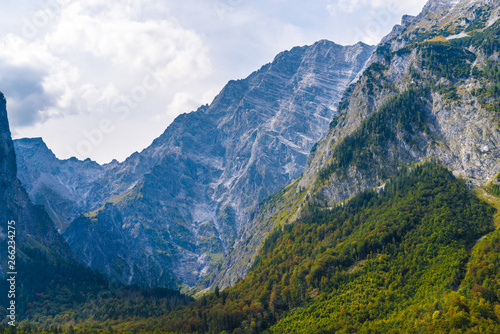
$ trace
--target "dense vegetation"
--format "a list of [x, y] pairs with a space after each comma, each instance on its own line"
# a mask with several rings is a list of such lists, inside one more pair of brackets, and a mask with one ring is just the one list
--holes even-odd
[[419, 53], [422, 58], [422, 68], [426, 68], [430, 70], [430, 72], [438, 77], [443, 77], [449, 80], [454, 80], [470, 76], [471, 65], [477, 57], [472, 53], [461, 47], [457, 47], [449, 44], [450, 43], [427, 43], [419, 47]]
[[[106, 321], [111, 320], [145, 318], [155, 316], [159, 316], [179, 306], [188, 304], [192, 299], [176, 291], [165, 289], [150, 289], [135, 287], [126, 287], [110, 283], [107, 279], [100, 274], [79, 264], [56, 258], [48, 259], [40, 250], [28, 249], [22, 249], [22, 256], [18, 261], [18, 278], [16, 290], [16, 314], [22, 325], [30, 324], [30, 328], [35, 332], [39, 332], [38, 328], [51, 328], [63, 324], [66, 329], [83, 321], [92, 320], [100, 322], [98, 328], [107, 328]], [[4, 306], [9, 304], [5, 300], [6, 296], [2, 295], [1, 312], [8, 314]], [[7, 325], [7, 317], [1, 322]], [[2, 291], [8, 291], [7, 287], [3, 287]]]
[[[452, 177], [438, 167], [434, 171], [432, 165], [426, 165], [387, 184], [383, 196], [365, 196], [365, 206], [359, 197], [354, 205], [365, 209], [355, 214], [350, 221], [360, 220], [361, 224], [352, 228], [351, 235], [344, 240], [339, 236], [337, 256], [342, 255], [342, 262], [336, 275], [332, 272], [333, 280], [326, 281], [327, 290], [319, 281], [318, 289], [326, 291], [312, 303], [295, 311], [275, 326], [276, 332], [308, 328], [315, 332], [329, 332], [335, 330], [341, 332], [435, 332], [439, 329], [446, 333], [466, 329], [470, 330], [500, 328], [499, 320], [493, 312], [498, 303], [481, 305], [489, 309], [472, 319], [470, 314], [460, 313], [463, 309], [455, 309], [456, 299], [470, 305], [475, 301], [466, 298], [471, 290], [466, 288], [456, 293], [461, 284], [464, 269], [468, 260], [468, 247], [491, 228], [491, 210], [470, 195], [459, 181], [451, 181]], [[333, 268], [329, 261], [320, 258], [315, 260], [308, 275], [315, 276], [318, 268]], [[331, 213], [322, 213], [327, 220]], [[464, 205], [460, 210], [455, 205]]]
[[495, 181], [490, 183], [485, 187], [487, 192], [497, 197], [500, 197], [500, 174], [498, 175], [497, 175]]
[[480, 49], [487, 55], [491, 55], [496, 52], [500, 51], [500, 21], [498, 21], [491, 26], [483, 30], [479, 30], [470, 32], [468, 37], [453, 40], [453, 43], [467, 48], [472, 46], [472, 47]]
[[[418, 36], [414, 43], [393, 54], [386, 54], [385, 61], [390, 62], [394, 55], [405, 56], [415, 51], [420, 60], [417, 69], [411, 68], [409, 89], [403, 92], [391, 88], [395, 95], [374, 112], [353, 132], [333, 148], [331, 163], [319, 172], [318, 183], [326, 183], [333, 174], [340, 178], [351, 167], [377, 174], [379, 179], [391, 178], [383, 187], [363, 192], [341, 205], [329, 207], [319, 200], [309, 200], [297, 222], [277, 228], [268, 236], [247, 277], [231, 288], [206, 295], [196, 301], [169, 290], [125, 289], [108, 283], [98, 274], [87, 269], [49, 262], [41, 255], [29, 254], [34, 261], [22, 265], [33, 267], [39, 275], [25, 278], [27, 297], [18, 300], [25, 319], [17, 333], [39, 333], [43, 327], [46, 333], [108, 333], [130, 331], [145, 333], [175, 332], [194, 333], [258, 333], [262, 332], [367, 333], [447, 333], [500, 332], [500, 230], [493, 231], [493, 208], [481, 201], [446, 169], [434, 163], [426, 163], [409, 168], [401, 166], [407, 164], [392, 147], [401, 139], [411, 147], [418, 147], [421, 139], [432, 140], [428, 111], [431, 94], [436, 92], [449, 101], [459, 101], [461, 95], [457, 83], [473, 78], [479, 83], [472, 93], [487, 110], [500, 113], [500, 68], [498, 61], [489, 57], [500, 50], [500, 21], [480, 32], [485, 22], [480, 19], [471, 24], [468, 37], [447, 41], [440, 38], [428, 42], [430, 34]], [[372, 97], [388, 66], [373, 63], [365, 74], [365, 96]], [[339, 105], [339, 114], [330, 125], [332, 129], [338, 126], [343, 113], [349, 106], [356, 87], [352, 85]], [[485, 63], [473, 66], [476, 56], [466, 49], [482, 49], [486, 57]], [[498, 179], [485, 188], [491, 195], [500, 197]], [[272, 195], [269, 204], [279, 200], [285, 194], [283, 190]], [[400, 163], [388, 168], [388, 160]], [[389, 51], [380, 48], [377, 52], [384, 54]]]
[[[480, 330], [500, 329], [500, 286], [495, 279], [487, 279], [499, 269], [489, 265], [489, 254], [497, 249], [490, 236], [479, 244], [470, 257], [470, 248], [478, 239], [492, 230], [493, 209], [475, 197], [460, 180], [456, 180], [446, 169], [431, 162], [409, 169], [403, 169], [380, 190], [363, 192], [344, 205], [328, 208], [318, 203], [311, 203], [299, 221], [274, 231], [266, 241], [248, 276], [234, 287], [205, 296], [189, 306], [181, 306], [169, 313], [141, 318], [107, 318], [103, 327], [103, 315], [94, 314], [83, 321], [83, 327], [126, 329], [135, 329], [139, 331], [188, 332], [261, 332], [266, 329], [272, 332], [286, 332], [291, 330], [315, 332], [397, 332], [401, 329], [410, 333], [416, 328], [447, 333], [468, 329]], [[90, 313], [102, 312], [102, 304], [87, 304]]]

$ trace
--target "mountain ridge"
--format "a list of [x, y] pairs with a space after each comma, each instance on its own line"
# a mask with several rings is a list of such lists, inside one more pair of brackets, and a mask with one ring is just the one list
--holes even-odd
[[[102, 166], [97, 182], [84, 183], [88, 196], [76, 196], [82, 204], [79, 208], [85, 215], [77, 217], [65, 233], [66, 239], [80, 258], [86, 263], [124, 283], [173, 284], [170, 276], [164, 281], [134, 276], [141, 272], [150, 272], [155, 277], [162, 277], [165, 266], [174, 270], [175, 276], [191, 285], [208, 272], [224, 253], [230, 251], [239, 231], [248, 219], [250, 213], [248, 209], [273, 192], [299, 176], [314, 143], [323, 135], [334, 113], [342, 92], [355, 78], [374, 48], [362, 43], [345, 47], [323, 39], [310, 46], [297, 47], [279, 54], [269, 63], [245, 79], [229, 82], [210, 105], [200, 107], [197, 111], [181, 115], [146, 149], [129, 157], [124, 163]], [[142, 246], [135, 246], [144, 251], [140, 259], [131, 260], [129, 254], [138, 255], [126, 246], [138, 243]], [[49, 202], [51, 194], [36, 191], [31, 194], [42, 204]], [[105, 224], [117, 234], [117, 239], [111, 237], [107, 240], [101, 239]], [[135, 261], [148, 268], [134, 268]], [[109, 245], [113, 245], [119, 250], [110, 250]], [[26, 160], [25, 165], [34, 164]]]
[[[32, 204], [26, 191], [17, 177], [17, 167], [15, 151], [11, 136], [7, 113], [7, 102], [4, 95], [0, 92], [0, 212], [0, 219], [5, 223], [0, 226], [0, 238], [7, 246], [8, 235], [12, 235], [14, 230], [14, 238], [18, 257], [24, 257], [23, 252], [32, 249], [37, 249], [50, 258], [57, 258], [77, 262], [76, 258], [62, 237], [55, 229], [53, 223], [43, 209]], [[3, 277], [7, 272], [7, 247], [3, 247], [1, 253], [3, 257], [0, 266], [0, 273]], [[11, 233], [7, 232], [7, 224], [11, 220], [15, 224], [10, 229]]]
[[[500, 170], [498, 116], [495, 111], [495, 95], [488, 92], [498, 84], [494, 75], [487, 78], [485, 66], [489, 60], [494, 71], [498, 59], [494, 52], [498, 50], [498, 7], [487, 1], [457, 3], [449, 12], [442, 12], [444, 7], [440, 6], [431, 11], [432, 0], [424, 11], [415, 18], [406, 20], [408, 26], [400, 30], [399, 34], [380, 44], [368, 62], [368, 66], [356, 83], [348, 88], [326, 135], [316, 145], [299, 180], [267, 199], [242, 234], [242, 242], [212, 275], [199, 284], [199, 289], [232, 286], [248, 272], [265, 238], [274, 228], [294, 221], [311, 198], [331, 206], [347, 201], [361, 191], [382, 185], [398, 168], [434, 158], [470, 183], [470, 187], [478, 187], [490, 182]], [[431, 40], [441, 33], [440, 28], [435, 31], [429, 27], [443, 23], [434, 16], [459, 17], [463, 12], [472, 15], [468, 25], [476, 26], [475, 22], [497, 20], [487, 26], [471, 30], [468, 37], [443, 42]], [[429, 30], [422, 43], [422, 36], [412, 32], [426, 26]], [[490, 10], [476, 11], [488, 5], [492, 6]], [[412, 37], [405, 42], [406, 35]], [[402, 114], [397, 110], [404, 110], [406, 114]]]
[[[118, 257], [135, 256], [134, 251], [156, 265], [140, 267], [118, 260], [110, 270], [118, 278], [131, 282], [130, 271], [122, 269], [128, 265], [133, 275], [161, 275], [172, 284], [195, 283], [200, 299], [184, 307], [141, 313], [114, 312], [115, 308], [123, 309], [121, 300], [81, 303], [77, 320], [69, 314], [48, 319], [48, 325], [77, 325], [77, 330], [110, 333], [115, 330], [151, 332], [215, 333], [360, 332], [496, 333], [500, 328], [500, 296], [499, 215], [491, 204], [500, 209], [500, 21], [497, 16], [500, 1], [430, 1], [418, 17], [402, 19], [406, 26], [378, 46], [358, 80], [346, 90], [323, 138], [313, 146], [302, 175], [260, 201], [248, 215], [249, 219], [236, 236], [236, 241], [219, 263], [213, 251], [226, 251], [220, 232], [234, 228], [238, 211], [222, 207], [220, 212], [208, 203], [234, 184], [257, 199], [259, 181], [268, 180], [273, 156], [289, 154], [299, 144], [285, 146], [289, 127], [276, 128], [279, 118], [257, 126], [253, 122], [271, 111], [254, 108], [259, 102], [268, 107], [285, 93], [277, 88], [278, 97], [272, 97], [270, 86], [284, 88], [275, 81], [262, 80], [262, 94], [241, 94], [240, 105], [227, 115], [216, 109], [219, 117], [205, 118], [209, 105], [193, 115], [194, 126], [172, 140], [172, 150], [146, 176], [125, 193], [75, 220], [71, 237], [84, 239], [73, 244], [98, 248], [108, 244], [114, 249], [123, 247]], [[229, 161], [240, 170], [254, 171], [248, 176], [258, 182], [247, 184], [238, 177], [223, 179], [225, 159], [233, 142], [231, 128], [247, 140], [236, 145], [241, 151]], [[234, 81], [228, 88], [226, 105], [231, 107], [230, 94], [248, 92], [248, 81]], [[309, 105], [299, 98], [312, 95], [310, 90], [289, 90], [299, 106]], [[81, 252], [85, 261], [101, 261], [103, 268], [113, 261]], [[289, 67], [283, 59], [284, 73], [296, 73], [298, 60], [293, 58]], [[192, 259], [179, 257], [158, 263], [176, 252], [193, 255]], [[158, 246], [137, 242], [141, 240], [173, 240]], [[269, 142], [278, 150], [258, 151], [255, 146], [269, 148]], [[443, 34], [450, 17], [455, 23]], [[189, 272], [192, 277], [182, 277], [178, 271]], [[40, 309], [41, 318], [51, 310]], [[188, 205], [177, 206], [176, 198]], [[302, 52], [300, 47], [288, 56]], [[86, 234], [103, 238], [88, 239]], [[210, 137], [221, 130], [222, 136]]]

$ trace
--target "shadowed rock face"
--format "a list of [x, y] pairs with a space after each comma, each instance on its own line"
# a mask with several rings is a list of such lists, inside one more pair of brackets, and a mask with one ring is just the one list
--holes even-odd
[[[211, 104], [191, 113], [179, 116], [152, 145], [140, 153], [135, 153], [124, 162], [99, 167], [89, 163], [73, 161], [80, 168], [79, 172], [69, 173], [70, 162], [56, 160], [43, 144], [35, 140], [17, 141], [17, 151], [23, 155], [19, 168], [33, 199], [51, 209], [54, 217], [76, 218], [64, 234], [68, 243], [82, 261], [121, 282], [158, 286], [172, 286], [181, 282], [192, 286], [210, 270], [233, 245], [239, 232], [248, 221], [251, 208], [278, 189], [300, 176], [312, 147], [326, 132], [343, 92], [362, 69], [374, 48], [361, 43], [346, 47], [327, 41], [321, 41], [311, 46], [298, 47], [278, 55], [272, 63], [266, 65], [243, 80], [229, 82]], [[76, 192], [70, 185], [78, 182], [85, 191]], [[33, 167], [39, 156], [41, 166]]]
[[12, 141], [7, 115], [6, 104], [6, 100], [3, 94], [0, 92], [0, 181], [3, 183], [13, 179], [16, 177], [17, 170], [15, 157], [15, 153]]
[[[7, 245], [8, 228], [7, 221], [15, 221], [15, 236], [16, 246], [19, 256], [25, 248], [37, 248], [51, 257], [56, 257], [77, 261], [70, 249], [61, 236], [54, 228], [54, 224], [43, 209], [43, 208], [33, 205], [21, 183], [16, 176], [16, 157], [9, 127], [6, 106], [6, 100], [3, 94], [0, 92], [0, 222], [0, 237], [3, 245]], [[6, 274], [7, 246], [0, 248], [0, 254], [2, 257], [2, 262], [0, 262], [0, 274]]]
[[86, 199], [91, 190], [93, 182], [104, 176], [106, 168], [90, 160], [80, 161], [75, 158], [64, 160], [59, 160], [40, 138], [27, 139], [14, 140], [18, 164], [18, 174], [21, 181], [34, 203], [42, 205], [56, 225], [57, 229], [62, 232], [68, 227], [71, 221], [83, 211], [92, 209]]

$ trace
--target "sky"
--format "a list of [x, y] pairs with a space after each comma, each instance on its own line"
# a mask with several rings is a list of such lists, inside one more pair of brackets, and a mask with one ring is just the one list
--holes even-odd
[[360, 41], [374, 45], [398, 23], [404, 14], [418, 15], [427, 0], [324, 0], [301, 1], [297, 0], [99, 0], [3, 0], [0, 15], [0, 91], [6, 95], [9, 120], [13, 138], [42, 137], [58, 158], [65, 159], [74, 156], [80, 159], [90, 158], [100, 163], [107, 163], [114, 159], [122, 161], [136, 151], [141, 151], [160, 135], [179, 114], [190, 112], [211, 101], [229, 80], [242, 79], [272, 60], [279, 52], [325, 39], [344, 45], [351, 45]]

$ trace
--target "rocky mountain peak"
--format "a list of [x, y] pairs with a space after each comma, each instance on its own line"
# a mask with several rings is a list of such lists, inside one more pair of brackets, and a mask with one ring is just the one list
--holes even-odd
[[384, 37], [379, 45], [377, 50], [369, 61], [368, 65], [381, 61], [386, 54], [400, 50], [410, 44], [426, 42], [436, 38], [440, 39], [449, 38], [461, 38], [469, 36], [470, 32], [484, 29], [495, 23], [500, 17], [500, 0], [454, 0], [450, 1], [442, 0], [430, 0], [424, 7], [421, 13], [417, 17], [404, 16], [402, 20], [402, 25], [396, 25], [391, 33]]
[[[35, 154], [37, 155], [36, 159], [38, 160], [54, 162], [57, 159], [54, 153], [49, 149], [45, 143], [42, 138], [38, 137], [39, 138], [24, 138], [15, 140], [14, 145], [17, 151], [21, 151], [31, 154]], [[22, 153], [21, 158], [23, 158], [26, 156]]]
[[238, 234], [248, 223], [254, 207], [266, 197], [300, 176], [313, 146], [326, 132], [344, 91], [362, 69], [375, 47], [361, 43], [351, 46], [342, 46], [327, 40], [321, 40], [312, 45], [296, 47], [278, 54], [275, 59], [243, 79], [228, 82], [210, 105], [205, 105], [190, 113], [178, 116], [162, 135], [143, 151], [134, 153], [122, 163], [115, 162], [102, 166], [89, 161], [58, 160], [40, 139], [24, 139], [15, 142], [18, 159], [20, 178], [35, 203], [43, 205], [78, 257], [84, 262], [120, 282], [159, 286], [172, 286], [178, 280], [191, 286], [204, 276], [238, 241]]
[[90, 184], [103, 176], [106, 168], [89, 159], [82, 161], [75, 158], [64, 160], [58, 159], [41, 138], [22, 138], [14, 141], [14, 146], [17, 157], [18, 171], [18, 176], [34, 203], [43, 205], [58, 229], [63, 232], [72, 220], [81, 213], [81, 208], [90, 206], [86, 199], [90, 190]]
[[416, 16], [408, 15], [403, 15], [401, 23], [401, 25], [406, 27], [407, 26], [409, 25], [415, 20]]
[[[482, 71], [485, 57], [498, 62], [498, 41], [481, 40], [480, 36], [498, 36], [498, 16], [500, 1], [430, 1], [420, 15], [414, 18], [404, 16], [401, 23], [380, 44], [357, 81], [346, 93], [326, 135], [315, 147], [300, 179], [264, 202], [260, 210], [242, 233], [241, 242], [225, 260], [223, 264], [202, 287], [232, 285], [245, 275], [265, 237], [274, 227], [296, 220], [309, 198], [333, 207], [366, 189], [382, 184], [390, 174], [401, 166], [431, 159], [436, 159], [472, 184], [479, 185], [486, 183], [500, 171], [499, 154], [500, 139], [496, 112], [498, 84], [488, 81], [494, 76]], [[401, 127], [402, 112], [411, 112], [420, 111], [417, 120], [428, 119], [428, 124], [406, 124], [407, 134]], [[484, 76], [471, 77], [472, 68], [478, 64], [476, 71]], [[468, 31], [477, 38], [461, 40], [462, 32], [466, 37]], [[455, 42], [445, 40], [446, 36], [458, 38]], [[397, 114], [400, 120], [390, 120]], [[380, 144], [382, 137], [390, 139]], [[483, 85], [485, 90], [476, 90]], [[461, 70], [453, 72], [455, 66]]]
[[424, 7], [421, 15], [427, 15], [430, 11], [443, 10], [448, 10], [455, 7], [455, 6], [461, 2], [463, 3], [467, 2], [468, 3], [473, 2], [470, 0], [429, 0]]
[[[247, 224], [253, 207], [269, 195], [300, 175], [313, 145], [326, 131], [342, 93], [363, 67], [375, 47], [364, 44], [341, 46], [325, 39], [310, 46], [296, 47], [277, 55], [273, 61], [242, 80], [230, 81], [210, 105], [201, 107], [192, 113], [180, 115], [152, 145], [141, 152], [133, 155], [123, 163], [107, 169], [104, 177], [95, 182], [90, 193], [96, 209], [77, 219], [64, 234], [68, 242], [81, 259], [115, 279], [125, 282], [152, 285], [172, 285], [172, 276], [191, 286], [204, 276], [237, 241], [237, 235]], [[127, 247], [135, 247], [144, 251], [130, 253]], [[105, 228], [108, 233], [95, 233], [101, 228]]]
[[440, 35], [446, 37], [462, 33], [465, 35], [470, 31], [484, 28], [494, 23], [500, 17], [500, 1], [496, 0], [454, 0], [450, 1], [440, 0], [430, 0], [425, 6], [420, 14], [414, 19], [409, 27], [401, 37], [402, 40], [419, 42], [427, 40]]

